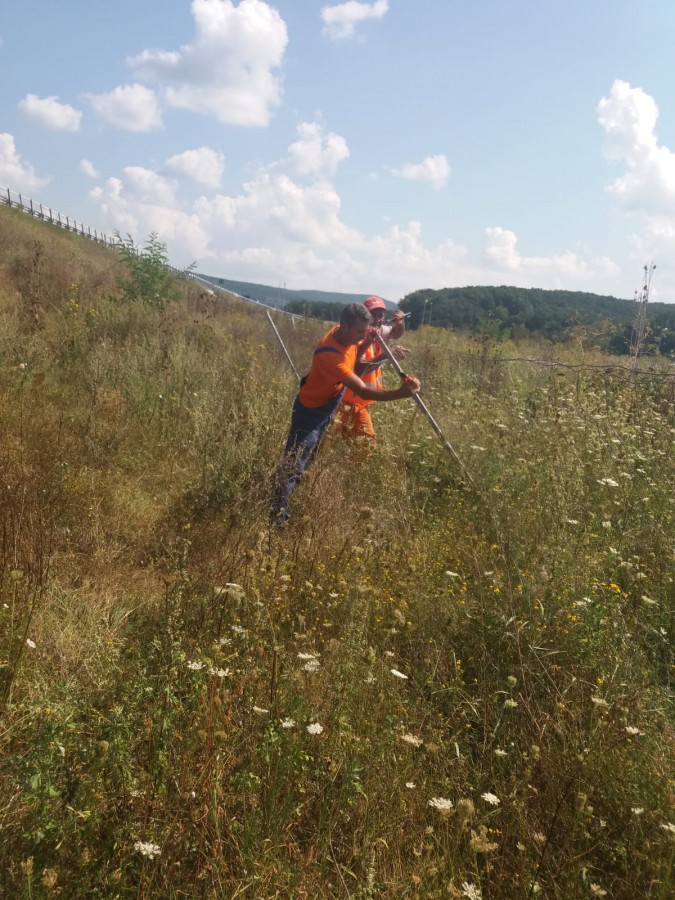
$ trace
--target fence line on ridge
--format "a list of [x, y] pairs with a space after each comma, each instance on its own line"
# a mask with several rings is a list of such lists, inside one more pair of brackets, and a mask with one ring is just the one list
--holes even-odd
[[[120, 247], [124, 242], [90, 227], [43, 204], [5, 187], [0, 187], [0, 204], [19, 210], [32, 217], [59, 227], [113, 249]], [[269, 305], [255, 299], [224, 288], [200, 276], [186, 270], [178, 269], [170, 264], [166, 267], [176, 275], [197, 281], [215, 293], [225, 293], [264, 309], [276, 311], [290, 316], [294, 319], [306, 318], [296, 313], [291, 313], [282, 308]], [[143, 249], [136, 247], [136, 252], [140, 254]]]
[[119, 241], [95, 229], [93, 233], [91, 228], [71, 217], [62, 215], [59, 211], [55, 211], [50, 207], [25, 197], [20, 193], [13, 192], [8, 188], [0, 188], [0, 203], [23, 212], [33, 217], [78, 234], [93, 241], [107, 246], [114, 247], [118, 245]]

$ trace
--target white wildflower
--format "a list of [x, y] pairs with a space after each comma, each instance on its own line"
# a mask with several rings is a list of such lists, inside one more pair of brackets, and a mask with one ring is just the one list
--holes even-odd
[[630, 809], [632, 810], [631, 811], [634, 815], [639, 816], [643, 814], [645, 808], [635, 807]]
[[194, 671], [199, 671], [205, 668], [205, 663], [197, 661], [189, 661], [187, 664], [187, 669]]
[[243, 586], [237, 583], [232, 583], [228, 582], [224, 585], [228, 591], [240, 592], [238, 593], [244, 592]]
[[494, 755], [501, 758], [508, 756], [507, 752], [501, 749], [495, 749], [494, 751]]
[[411, 734], [406, 733], [399, 736], [399, 740], [412, 746], [417, 747], [421, 746], [423, 742], [421, 738]]
[[228, 582], [223, 586], [214, 587], [214, 596], [217, 598], [221, 598], [228, 597], [236, 603], [238, 603], [245, 598], [245, 591], [242, 585]]
[[236, 625], [236, 624], [231, 626], [231, 630], [236, 634], [240, 636], [242, 636], [246, 635], [247, 631], [246, 629], [239, 625]]
[[599, 484], [604, 485], [610, 487], [617, 487], [620, 485], [613, 479], [609, 478], [599, 479], [598, 482]]
[[159, 846], [153, 843], [141, 841], [136, 841], [134, 844], [134, 849], [142, 855], [147, 857], [153, 859], [162, 854]]
[[567, 518], [566, 521], [569, 524], [575, 526], [579, 525], [579, 521], [575, 519], [569, 518]]
[[658, 605], [656, 601], [648, 596], [649, 595], [643, 595], [642, 594], [641, 599], [644, 604], [649, 606]]
[[32, 639], [28, 638], [27, 638], [25, 642], [27, 646], [31, 649], [36, 649], [36, 644]]
[[284, 729], [291, 729], [295, 727], [296, 723], [294, 719], [289, 717], [281, 720], [281, 727]]
[[592, 883], [589, 885], [590, 893], [595, 896], [602, 897], [607, 895], [607, 891], [602, 888], [601, 886], [596, 883]]
[[461, 577], [459, 573], [449, 570], [445, 570], [445, 575], [452, 578], [457, 578]]
[[392, 669], [391, 668], [390, 673], [396, 677], [403, 680], [408, 680], [408, 676], [396, 669]]
[[253, 713], [257, 715], [262, 716], [269, 714], [269, 709], [259, 707], [255, 705], [252, 708]]
[[625, 728], [626, 732], [630, 735], [645, 735], [638, 727], [626, 725]]
[[591, 698], [592, 703], [597, 707], [608, 707], [609, 705], [605, 699], [600, 697], [595, 696]]
[[340, 595], [336, 592], [330, 592], [328, 596], [332, 599], [337, 599], [339, 596]]
[[391, 651], [387, 650], [388, 651], [384, 651], [384, 656], [388, 658], [392, 658], [396, 655]]
[[208, 670], [209, 674], [217, 677], [222, 678], [229, 676], [231, 674], [231, 670], [228, 668], [224, 669], [220, 668], [210, 667]]
[[309, 734], [314, 735], [319, 735], [325, 730], [321, 724], [315, 722], [308, 725], [306, 729]]
[[409, 789], [415, 789], [416, 786], [415, 783], [411, 782], [406, 782], [405, 786]]
[[297, 655], [297, 658], [302, 661], [316, 660], [320, 654], [316, 653], [299, 652]]
[[496, 806], [500, 804], [500, 800], [494, 793], [486, 792], [481, 795], [484, 800], [491, 805]]
[[428, 805], [435, 809], [443, 815], [448, 815], [453, 807], [453, 802], [449, 799], [438, 797], [433, 797], [428, 801]]
[[481, 889], [474, 884], [467, 882], [463, 882], [461, 886], [462, 892], [462, 896], [470, 900], [481, 900], [482, 896]]
[[675, 824], [671, 823], [672, 822], [668, 822], [666, 823], [662, 823], [660, 827], [664, 830], [673, 834], [675, 834]]
[[507, 698], [504, 703], [504, 707], [509, 708], [515, 708], [518, 706], [518, 702], [512, 699], [513, 698]]
[[315, 673], [320, 669], [321, 665], [318, 659], [312, 658], [305, 663], [302, 667], [304, 670], [310, 673]]

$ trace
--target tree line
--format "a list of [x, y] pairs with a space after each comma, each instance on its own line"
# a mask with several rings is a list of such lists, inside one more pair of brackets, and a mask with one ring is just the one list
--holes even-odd
[[[637, 307], [634, 301], [589, 293], [561, 290], [530, 289], [505, 286], [470, 286], [461, 288], [421, 289], [407, 295], [399, 302], [399, 308], [411, 314], [406, 326], [413, 331], [425, 324], [483, 334], [499, 339], [541, 336], [557, 343], [571, 340], [582, 328], [588, 342], [611, 353], [620, 355], [630, 353]], [[647, 311], [648, 324], [642, 353], [675, 354], [675, 304], [651, 302]], [[328, 302], [293, 299], [284, 306], [287, 312], [336, 322], [345, 303], [336, 301]]]
[[[595, 345], [617, 354], [629, 353], [637, 307], [634, 301], [583, 292], [502, 286], [469, 287], [436, 290], [424, 289], [408, 294], [399, 304], [400, 308], [411, 314], [408, 327], [414, 329], [426, 324], [487, 334], [497, 338], [517, 338], [539, 335], [553, 341], [569, 341], [582, 327]], [[675, 304], [650, 303], [647, 310], [648, 325], [644, 351], [668, 354], [675, 351]]]

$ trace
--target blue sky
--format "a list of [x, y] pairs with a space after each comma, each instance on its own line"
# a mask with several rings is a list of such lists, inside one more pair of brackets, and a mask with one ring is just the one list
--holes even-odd
[[139, 243], [156, 230], [176, 267], [196, 262], [198, 272], [300, 289], [377, 293], [395, 301], [417, 288], [489, 284], [581, 290], [630, 298], [641, 285], [643, 265], [656, 262], [651, 298], [675, 303], [675, 1], [655, 0], [381, 0], [329, 3], [310, 0], [118, 0], [113, 4], [75, 0], [11, 0], [0, 7], [0, 186], [40, 201], [101, 231], [130, 233]]

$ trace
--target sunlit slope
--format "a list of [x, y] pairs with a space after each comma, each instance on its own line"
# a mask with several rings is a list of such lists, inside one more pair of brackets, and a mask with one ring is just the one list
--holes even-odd
[[[0, 693], [0, 883], [6, 896], [266, 897], [666, 897], [672, 893], [672, 729], [675, 425], [672, 367], [657, 360], [636, 377], [585, 344], [509, 343], [426, 327], [408, 336], [408, 368], [423, 380], [425, 401], [470, 473], [475, 491], [462, 484], [454, 461], [412, 402], [384, 404], [374, 412], [379, 448], [369, 456], [332, 438], [296, 492], [288, 528], [270, 533], [266, 510], [297, 384], [264, 314], [252, 304], [207, 294], [197, 283], [165, 284], [150, 256], [131, 275], [122, 256], [0, 209]], [[276, 324], [299, 371], [306, 371], [323, 325], [280, 318]]]

